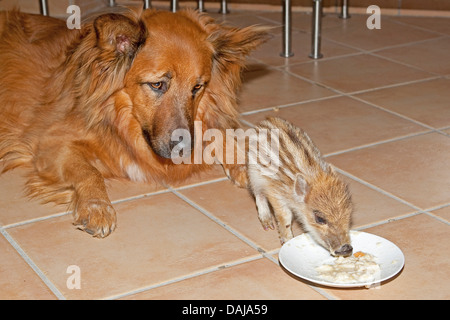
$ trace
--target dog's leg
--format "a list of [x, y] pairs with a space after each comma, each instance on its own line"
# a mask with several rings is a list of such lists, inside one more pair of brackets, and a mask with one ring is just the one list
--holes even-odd
[[243, 188], [247, 188], [247, 184], [248, 184], [247, 178], [246, 165], [244, 164], [230, 164], [222, 163], [222, 166], [227, 176], [233, 183], [239, 187]]
[[74, 224], [83, 230], [96, 237], [106, 237], [116, 228], [116, 214], [108, 197], [103, 175], [88, 161], [93, 156], [83, 145], [71, 144], [71, 145], [60, 148], [57, 153], [51, 152], [52, 155], [57, 154], [55, 158], [46, 157], [46, 159], [40, 159], [40, 164], [41, 170], [51, 171], [58, 176], [59, 180], [73, 188], [74, 194], [72, 201], [72, 205], [74, 218]]
[[79, 163], [72, 172], [70, 169], [66, 171], [66, 176], [69, 181], [70, 179], [75, 187], [74, 210], [74, 224], [91, 235], [98, 237], [106, 237], [116, 228], [116, 213], [109, 200], [103, 178], [98, 170], [86, 163], [80, 166]]
[[[227, 177], [237, 186], [243, 188], [247, 188], [248, 184], [247, 173], [247, 167], [245, 162], [248, 150], [248, 146], [245, 140], [243, 144], [237, 139], [235, 135], [225, 135], [225, 139], [222, 141], [223, 145], [215, 149], [223, 151], [216, 154], [216, 162], [221, 164]], [[220, 140], [216, 143], [220, 143]]]

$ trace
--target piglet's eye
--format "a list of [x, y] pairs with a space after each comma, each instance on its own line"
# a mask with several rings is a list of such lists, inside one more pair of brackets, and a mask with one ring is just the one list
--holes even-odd
[[323, 225], [327, 223], [327, 220], [325, 218], [323, 213], [318, 210], [314, 210], [313, 212], [315, 220], [315, 222], [321, 225]]

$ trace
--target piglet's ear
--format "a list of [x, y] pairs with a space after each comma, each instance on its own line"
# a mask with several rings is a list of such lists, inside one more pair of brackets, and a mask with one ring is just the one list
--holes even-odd
[[133, 57], [141, 45], [145, 42], [146, 36], [146, 29], [143, 23], [139, 19], [134, 20], [123, 15], [117, 14], [105, 14], [96, 18], [94, 22], [94, 27], [97, 38], [97, 46], [106, 51], [114, 52], [118, 55], [122, 56]]
[[308, 184], [302, 175], [298, 174], [297, 174], [295, 179], [294, 186], [294, 194], [297, 198], [299, 201], [303, 202], [306, 196], [310, 189], [309, 185]]

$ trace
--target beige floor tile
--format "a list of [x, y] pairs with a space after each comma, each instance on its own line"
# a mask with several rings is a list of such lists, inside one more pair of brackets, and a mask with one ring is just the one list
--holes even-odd
[[130, 299], [152, 299], [175, 300], [181, 299], [198, 300], [196, 299], [207, 300], [214, 299], [219, 300], [223, 299], [230, 300], [269, 300], [273, 299], [280, 300], [303, 299], [301, 300], [321, 299], [325, 298], [305, 284], [291, 277], [287, 274], [276, 264], [264, 258], [223, 269], [175, 283], [157, 288], [127, 297]]
[[431, 213], [436, 215], [441, 218], [446, 220], [446, 221], [450, 222], [450, 205], [445, 207], [444, 207], [440, 209], [433, 210]]
[[329, 39], [357, 48], [368, 50], [372, 50], [384, 47], [419, 41], [434, 38], [440, 35], [435, 33], [396, 23], [388, 19], [381, 18], [381, 29], [367, 29], [367, 22], [369, 15], [358, 15], [354, 14], [350, 19], [343, 21], [342, 27], [333, 28], [324, 30], [322, 34], [324, 39]]
[[37, 299], [41, 300], [56, 299], [55, 295], [51, 292], [48, 288], [17, 252], [5, 239], [3, 236], [0, 236], [0, 255], [1, 259], [0, 276], [0, 299], [5, 300], [28, 299]]
[[335, 95], [332, 91], [300, 79], [281, 71], [270, 69], [262, 69], [258, 70], [245, 72], [243, 78], [243, 85], [240, 96], [240, 112], [244, 112], [298, 102], [313, 99]]
[[[286, 58], [279, 56], [283, 49], [282, 42], [282, 34], [274, 36], [272, 38], [253, 53], [250, 56], [272, 66], [284, 66], [304, 62], [308, 62], [312, 61], [309, 55], [311, 52], [311, 36], [310, 34], [294, 31], [292, 35], [291, 49], [294, 56]], [[326, 58], [350, 54], [359, 52], [357, 50], [349, 48], [325, 39], [321, 43], [321, 51]]]
[[159, 183], [155, 182], [144, 183], [140, 183], [124, 180], [107, 180], [105, 182], [107, 187], [107, 191], [111, 201], [116, 201], [135, 197], [143, 195], [160, 191], [166, 190], [165, 186]]
[[450, 296], [450, 259], [448, 254], [448, 244], [450, 240], [449, 226], [424, 214], [411, 217], [364, 230], [365, 232], [372, 233], [385, 238], [396, 244], [403, 252], [405, 256], [405, 266], [398, 276], [372, 289], [327, 289], [325, 290], [342, 299], [383, 299], [387, 300], [410, 299], [441, 299], [448, 300]]
[[218, 218], [225, 223], [257, 245], [266, 251], [269, 251], [280, 247], [280, 243], [277, 232], [272, 230], [264, 231], [258, 219], [255, 202], [247, 190], [236, 187], [228, 181], [223, 181], [178, 191], [183, 195]]
[[197, 185], [195, 184], [203, 183], [220, 179], [227, 179], [222, 166], [220, 165], [213, 165], [210, 170], [194, 175], [184, 181], [182, 181], [174, 182], [171, 186], [171, 187], [176, 188]]
[[[67, 298], [85, 299], [102, 298], [166, 281], [205, 269], [239, 260], [259, 253], [202, 214], [172, 194], [161, 194], [142, 199], [121, 203], [115, 206], [118, 212], [118, 226], [115, 232], [106, 239], [96, 239], [83, 232], [77, 230], [71, 224], [71, 217], [62, 217], [8, 229], [11, 235], [62, 293]], [[66, 282], [69, 276], [66, 272], [70, 265], [78, 265], [81, 272], [81, 289], [67, 289]]]
[[354, 206], [354, 210], [352, 218], [352, 224], [351, 228], [354, 229], [398, 217], [418, 211], [386, 195], [352, 179], [345, 177], [342, 178], [348, 183], [352, 195], [352, 199]]
[[286, 70], [312, 80], [316, 82], [330, 87], [346, 93], [371, 89], [411, 81], [422, 79], [429, 78], [432, 74], [389, 61], [381, 58], [366, 54], [351, 56], [327, 60], [321, 60], [310, 63], [305, 63], [286, 67]]
[[450, 73], [450, 61], [448, 52], [450, 51], [450, 37], [447, 36], [432, 40], [400, 47], [377, 51], [376, 54], [385, 57], [420, 68], [425, 71], [441, 75], [445, 75]]
[[436, 133], [430, 133], [379, 145], [330, 157], [329, 161], [338, 167], [366, 181], [423, 209], [442, 205], [450, 202], [450, 171], [446, 169], [450, 154], [450, 141], [449, 137]]
[[324, 155], [381, 141], [414, 133], [426, 131], [426, 128], [391, 114], [350, 98], [344, 97], [338, 97], [279, 109], [278, 111], [270, 111], [257, 113], [242, 117], [242, 118], [255, 124], [269, 116], [274, 116], [286, 119], [305, 130], [310, 136]]
[[427, 17], [409, 17], [406, 16], [402, 17], [389, 18], [392, 20], [401, 23], [422, 28], [427, 29], [431, 31], [442, 33], [450, 35], [450, 23], [449, 18]]
[[235, 11], [231, 10], [229, 14], [225, 15], [218, 13], [214, 11], [209, 11], [210, 16], [212, 16], [215, 20], [219, 22], [223, 22], [227, 25], [230, 25], [238, 27], [245, 27], [253, 25], [260, 25], [267, 26], [275, 28], [269, 31], [272, 33], [280, 32], [276, 30], [280, 28], [280, 24], [275, 21], [271, 21], [260, 17], [258, 12]]
[[27, 198], [24, 193], [24, 189], [26, 180], [23, 176], [26, 172], [24, 170], [19, 168], [0, 175], [0, 225], [7, 225], [47, 216], [67, 211], [68, 205], [62, 205], [56, 206], [51, 203], [47, 204], [42, 204], [38, 201]]
[[357, 97], [369, 102], [398, 113], [430, 126], [437, 128], [449, 127], [450, 123], [450, 110], [449, 106], [450, 96], [450, 79], [436, 79], [434, 80], [416, 83], [390, 88], [372, 91], [358, 95]]

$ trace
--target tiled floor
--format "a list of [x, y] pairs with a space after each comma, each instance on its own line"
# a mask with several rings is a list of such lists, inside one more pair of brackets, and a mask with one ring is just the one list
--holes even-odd
[[[352, 228], [382, 236], [396, 243], [405, 254], [406, 264], [399, 276], [375, 289], [334, 289], [319, 287], [292, 276], [278, 265], [279, 242], [275, 231], [264, 232], [258, 221], [254, 203], [246, 191], [233, 186], [225, 177], [220, 168], [176, 186], [169, 187], [118, 182], [110, 182], [109, 192], [118, 213], [118, 229], [106, 239], [95, 239], [75, 228], [65, 207], [41, 205], [22, 196], [23, 180], [20, 169], [0, 175], [0, 298], [5, 299], [258, 299], [450, 299], [450, 18], [382, 17], [382, 30], [367, 30], [365, 16], [354, 15], [346, 22], [329, 13], [323, 19], [323, 59], [315, 61], [308, 58], [310, 42], [310, 15], [294, 13], [294, 57], [287, 59], [279, 57], [281, 46], [281, 12], [234, 12], [224, 19], [238, 26], [257, 23], [276, 26], [271, 40], [251, 56], [241, 95], [242, 118], [244, 125], [251, 125], [271, 114], [286, 118], [307, 131], [322, 151], [349, 183], [356, 206]], [[67, 273], [69, 266], [79, 266], [82, 289], [71, 289], [71, 273]], [[300, 227], [296, 226], [295, 234], [301, 233]]]

